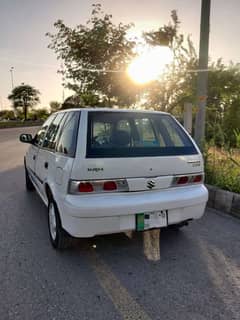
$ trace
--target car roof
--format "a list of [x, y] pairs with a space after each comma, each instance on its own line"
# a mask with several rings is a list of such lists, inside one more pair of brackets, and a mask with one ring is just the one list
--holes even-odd
[[85, 108], [77, 108], [65, 109], [55, 112], [56, 113], [66, 112], [77, 111], [92, 112], [90, 111], [105, 112], [121, 112], [138, 113], [153, 113], [164, 114], [168, 114], [170, 113], [159, 111], [151, 110], [133, 109], [127, 109], [109, 108], [92, 107], [89, 107]]

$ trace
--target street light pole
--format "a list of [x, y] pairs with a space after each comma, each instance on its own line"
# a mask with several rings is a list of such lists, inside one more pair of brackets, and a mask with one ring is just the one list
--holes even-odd
[[13, 73], [14, 67], [11, 67], [10, 70], [11, 78], [12, 90], [14, 88], [13, 75]]
[[199, 146], [203, 143], [205, 136], [205, 127], [206, 107], [207, 97], [208, 75], [208, 63], [209, 41], [209, 34], [210, 14], [211, 0], [202, 0], [201, 13], [200, 41], [199, 54], [199, 70], [197, 78], [197, 99], [198, 109], [195, 122], [195, 134], [194, 138]]

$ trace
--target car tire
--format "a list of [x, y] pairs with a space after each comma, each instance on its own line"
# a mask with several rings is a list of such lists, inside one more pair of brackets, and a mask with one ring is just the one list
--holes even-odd
[[25, 160], [24, 162], [25, 168], [25, 186], [27, 191], [30, 192], [34, 191], [35, 189], [35, 188], [29, 176], [29, 174], [25, 164]]
[[48, 209], [48, 225], [50, 240], [53, 247], [58, 250], [62, 250], [67, 248], [70, 247], [70, 240], [71, 238], [67, 233], [62, 227], [59, 212], [56, 204], [54, 200], [52, 198], [49, 202]]

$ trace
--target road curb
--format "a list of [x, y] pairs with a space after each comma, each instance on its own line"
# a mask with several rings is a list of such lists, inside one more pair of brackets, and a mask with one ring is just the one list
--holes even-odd
[[240, 218], [240, 194], [220, 189], [220, 188], [210, 185], [206, 185], [207, 188], [209, 192], [209, 197], [207, 205], [208, 207], [216, 209], [222, 211]]

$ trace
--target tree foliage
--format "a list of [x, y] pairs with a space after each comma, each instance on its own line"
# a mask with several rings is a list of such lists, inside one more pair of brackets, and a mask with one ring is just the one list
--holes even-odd
[[[144, 108], [167, 111], [177, 115], [182, 115], [183, 107], [185, 102], [192, 102], [195, 107], [197, 105], [196, 90], [198, 59], [193, 43], [189, 35], [183, 35], [180, 30], [180, 21], [175, 10], [171, 11], [171, 21], [155, 30], [143, 33], [144, 42], [150, 46], [168, 46], [174, 54], [174, 60], [166, 69], [163, 75], [156, 80], [142, 86], [134, 84], [125, 71], [129, 63], [136, 54], [135, 41], [127, 39], [127, 33], [133, 24], [114, 24], [111, 15], [103, 13], [100, 4], [94, 5], [91, 16], [85, 25], [81, 24], [73, 28], [66, 26], [63, 21], [59, 20], [54, 24], [57, 30], [55, 34], [47, 34], [50, 38], [50, 48], [56, 52], [58, 58], [64, 63], [64, 67], [61, 71], [64, 79], [65, 85], [76, 93], [64, 101], [61, 108], [83, 107], [90, 106], [111, 106], [128, 107], [144, 101]], [[240, 129], [240, 69], [238, 64], [225, 65], [221, 59], [210, 65], [208, 88], [207, 112], [206, 117], [206, 133], [208, 141], [213, 140], [216, 144], [221, 145], [228, 141], [230, 146], [237, 146]]]
[[195, 49], [191, 40], [190, 36], [184, 37], [184, 35], [179, 32], [180, 22], [177, 13], [174, 9], [171, 13], [171, 22], [155, 31], [143, 33], [145, 40], [149, 45], [156, 46], [167, 45], [172, 50], [174, 58], [172, 63], [167, 67], [165, 73], [157, 80], [152, 82], [148, 87], [146, 98], [147, 98], [146, 107], [169, 112], [179, 112], [179, 108], [183, 106], [184, 102], [192, 102], [195, 98], [196, 75], [193, 71], [196, 69], [197, 63], [197, 57]]
[[[176, 115], [182, 115], [183, 111], [184, 102], [192, 102], [194, 106], [197, 106], [196, 95], [197, 72], [198, 62], [196, 51], [189, 36], [185, 37], [179, 31], [180, 23], [176, 11], [172, 11], [171, 17], [172, 19], [171, 23], [160, 28], [156, 31], [149, 32], [144, 34], [146, 42], [152, 45], [168, 45], [172, 50], [174, 54], [173, 64], [169, 65], [164, 75], [158, 80], [151, 83], [148, 87], [146, 94], [146, 107], [170, 112]], [[220, 146], [228, 144], [231, 147], [236, 147], [238, 139], [238, 133], [240, 129], [240, 64], [231, 63], [226, 66], [220, 58], [217, 62], [212, 62], [209, 68], [208, 91], [206, 122], [206, 137], [207, 141], [213, 140], [215, 144]]]
[[35, 121], [38, 120], [46, 120], [48, 118], [49, 114], [49, 112], [47, 108], [37, 108], [39, 109], [35, 109], [30, 112], [28, 118]]
[[210, 67], [208, 85], [208, 94], [206, 120], [206, 134], [208, 140], [213, 140], [215, 144], [221, 146], [227, 143], [231, 146], [236, 146], [236, 137], [234, 131], [240, 128], [240, 65], [231, 63], [228, 65], [225, 65], [220, 58], [217, 62], [211, 64]]
[[47, 33], [51, 40], [49, 47], [55, 51], [58, 58], [64, 62], [65, 67], [63, 73], [66, 86], [74, 91], [79, 95], [91, 92], [98, 95], [106, 100], [109, 106], [116, 104], [122, 104], [129, 105], [134, 102], [136, 95], [136, 88], [125, 72], [114, 72], [117, 71], [125, 71], [129, 62], [134, 56], [133, 49], [135, 45], [135, 41], [131, 41], [126, 38], [127, 32], [132, 25], [120, 23], [116, 26], [112, 21], [112, 15], [103, 13], [100, 4], [94, 5], [90, 19], [85, 25], [81, 24], [74, 28], [67, 27], [62, 20], [58, 20], [54, 25], [57, 30], [56, 34]]
[[15, 115], [13, 110], [1, 110], [0, 113], [0, 120], [13, 120], [15, 119]]
[[57, 111], [61, 109], [62, 104], [60, 102], [56, 101], [50, 101], [49, 105], [50, 107], [50, 109], [52, 113]]
[[24, 120], [28, 119], [27, 118], [27, 115], [28, 109], [38, 104], [40, 101], [39, 97], [40, 93], [38, 90], [33, 87], [33, 86], [22, 83], [22, 84], [14, 88], [13, 89], [11, 93], [8, 97], [8, 99], [12, 101], [13, 108], [16, 109], [22, 109], [24, 114]]
[[77, 108], [94, 107], [106, 106], [104, 99], [100, 100], [99, 96], [95, 93], [91, 92], [88, 92], [80, 94], [75, 94], [66, 98], [61, 107], [61, 109]]

